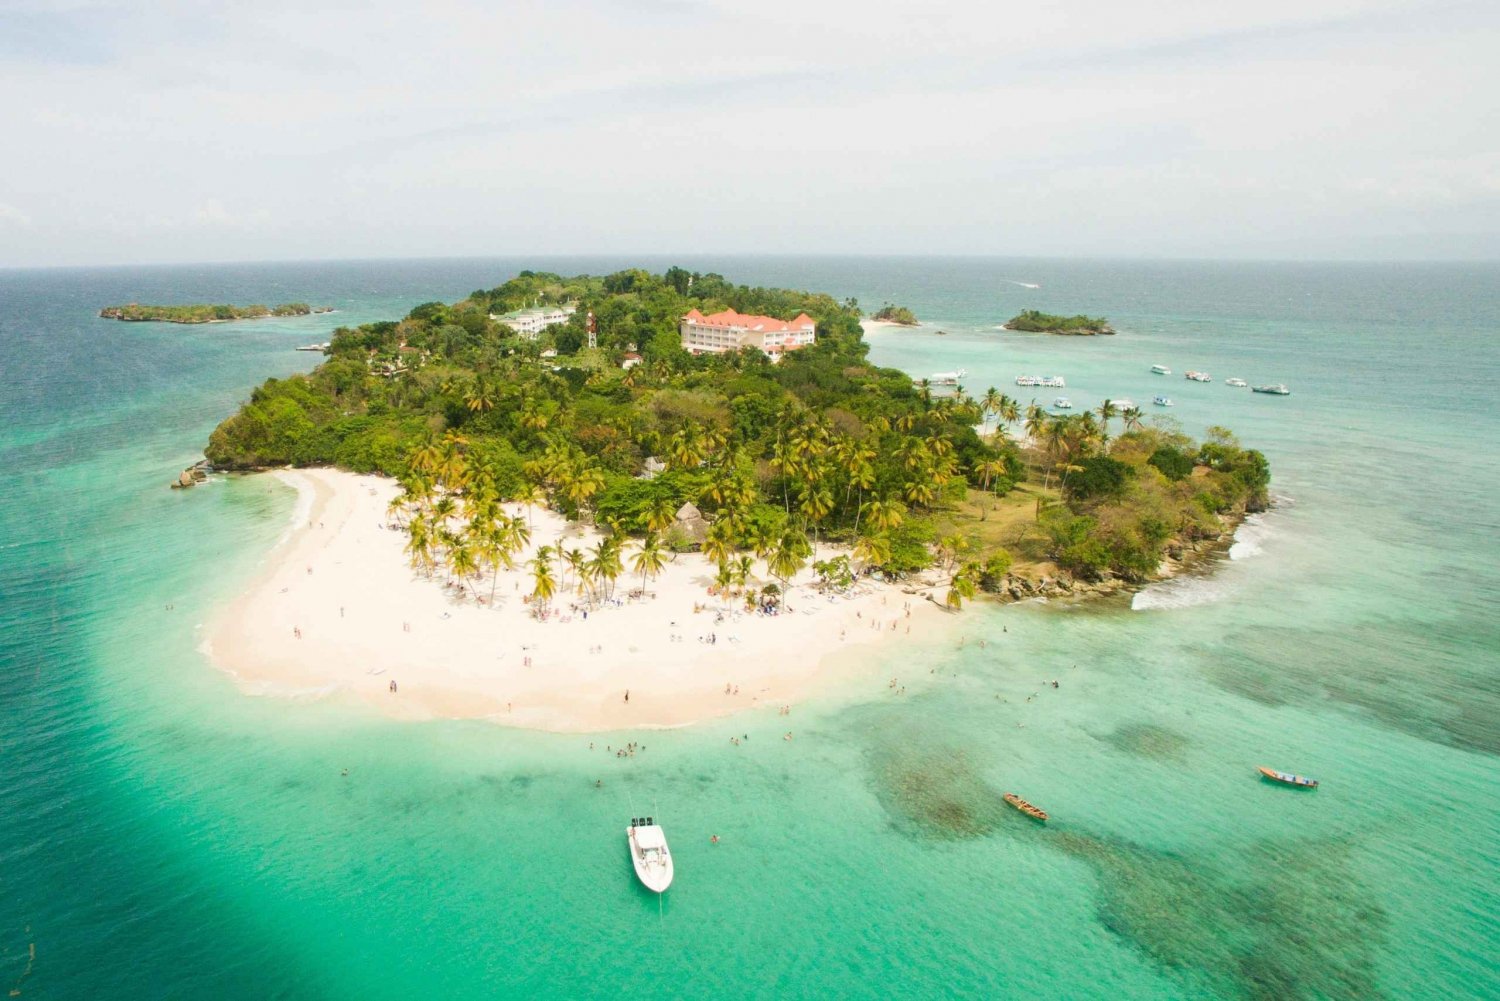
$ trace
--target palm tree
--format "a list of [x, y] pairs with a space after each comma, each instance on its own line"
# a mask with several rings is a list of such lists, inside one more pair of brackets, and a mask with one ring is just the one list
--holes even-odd
[[999, 414], [1002, 421], [1009, 423], [1014, 423], [1020, 420], [1021, 413], [1018, 401], [1006, 395], [1001, 395]]
[[619, 553], [619, 544], [616, 538], [612, 536], [601, 540], [590, 552], [591, 556], [586, 566], [592, 578], [600, 582], [601, 586], [608, 585], [612, 594], [613, 583], [623, 569]]
[[991, 415], [1000, 416], [1005, 398], [995, 387], [990, 386], [979, 400], [979, 405], [982, 417], [982, 423], [988, 423], [988, 419]]
[[530, 561], [534, 584], [532, 596], [536, 599], [541, 609], [546, 610], [556, 591], [556, 582], [552, 574], [550, 559], [551, 547], [544, 546], [539, 548], [536, 557]]
[[[980, 463], [975, 466], [975, 471], [982, 476], [982, 489], [988, 494], [992, 479], [998, 477], [1006, 471], [1006, 465], [1002, 458], [995, 458]], [[982, 515], [982, 520], [986, 519], [989, 508], [987, 506]]]
[[767, 567], [770, 573], [782, 581], [783, 591], [790, 587], [790, 579], [805, 565], [809, 550], [805, 535], [794, 529], [788, 529], [781, 537], [767, 559]]
[[864, 505], [870, 524], [876, 529], [882, 532], [890, 531], [900, 526], [904, 518], [905, 508], [900, 502], [887, 496], [882, 498], [875, 498]]
[[649, 499], [643, 519], [651, 532], [664, 533], [675, 521], [676, 506], [674, 500], [670, 497], [663, 495]]
[[814, 531], [813, 556], [816, 557], [819, 523], [832, 511], [834, 503], [832, 495], [822, 483], [822, 476], [820, 472], [814, 471], [816, 478], [808, 481], [799, 492], [799, 506], [804, 517], [813, 525]]
[[977, 592], [976, 580], [979, 575], [978, 565], [974, 563], [968, 563], [953, 576], [945, 602], [948, 608], [956, 611], [960, 609], [964, 600], [972, 600]]
[[494, 393], [487, 380], [481, 375], [475, 381], [468, 391], [465, 401], [467, 407], [471, 412], [482, 413], [494, 408]]
[[1039, 445], [1049, 423], [1049, 416], [1043, 408], [1033, 398], [1025, 413], [1025, 432], [1033, 445]]
[[883, 534], [859, 536], [853, 548], [855, 558], [861, 560], [863, 564], [862, 570], [874, 566], [880, 566], [891, 561], [891, 548], [889, 538]]
[[734, 537], [729, 521], [721, 519], [713, 523], [709, 528], [702, 547], [702, 554], [710, 560], [723, 565], [734, 553]]
[[432, 559], [433, 540], [427, 519], [422, 514], [412, 518], [408, 528], [409, 538], [404, 550], [411, 555], [411, 564], [414, 569], [421, 569], [425, 571], [430, 567]]
[[1133, 406], [1125, 410], [1122, 414], [1126, 431], [1140, 431], [1143, 414], [1142, 410], [1138, 407]]
[[1107, 398], [1098, 405], [1097, 411], [1100, 417], [1104, 434], [1107, 436], [1108, 432], [1108, 423], [1111, 417], [1116, 415], [1117, 409], [1113, 401]]
[[930, 508], [936, 497], [936, 492], [931, 482], [921, 479], [915, 479], [907, 482], [904, 486], [903, 494], [908, 502], [923, 508]]
[[532, 525], [532, 511], [535, 505], [546, 503], [546, 494], [540, 485], [530, 482], [522, 486], [514, 499], [526, 506], [527, 514], [527, 526], [529, 530]]
[[458, 578], [460, 585], [464, 586], [467, 579], [475, 575], [478, 570], [478, 564], [473, 547], [461, 539], [457, 544], [450, 549], [447, 555], [447, 560], [450, 571]]
[[653, 532], [647, 534], [638, 545], [638, 549], [632, 560], [632, 568], [642, 575], [642, 591], [643, 597], [646, 589], [648, 577], [654, 577], [660, 573], [665, 565], [665, 554], [658, 536]]

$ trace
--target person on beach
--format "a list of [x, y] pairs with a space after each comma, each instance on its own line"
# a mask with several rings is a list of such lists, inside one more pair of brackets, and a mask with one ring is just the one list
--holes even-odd
[[398, 691], [397, 683], [393, 678], [389, 684], [389, 691], [394, 694]]
[[627, 689], [624, 693], [624, 702], [628, 704], [629, 700], [629, 690]]

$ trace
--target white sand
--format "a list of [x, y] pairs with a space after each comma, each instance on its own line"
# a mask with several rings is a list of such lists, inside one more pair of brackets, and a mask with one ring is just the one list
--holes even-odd
[[[646, 589], [655, 597], [626, 601], [641, 579], [630, 573], [631, 546], [615, 594], [624, 604], [588, 613], [570, 612], [575, 586], [560, 587], [550, 621], [538, 621], [522, 598], [531, 591], [528, 550], [517, 557], [517, 571], [500, 571], [493, 606], [477, 602], [475, 592], [488, 599], [492, 580], [485, 574], [460, 596], [441, 571], [430, 579], [411, 570], [403, 550], [408, 536], [387, 524], [386, 507], [399, 488], [391, 480], [323, 468], [273, 473], [300, 491], [294, 524], [271, 555], [262, 578], [211, 622], [204, 650], [250, 694], [354, 698], [400, 718], [487, 717], [502, 723], [561, 731], [677, 726], [750, 708], [788, 705], [840, 683], [880, 684], [868, 653], [875, 642], [910, 642], [916, 656], [923, 641], [938, 642], [956, 618], [923, 597], [872, 581], [861, 582], [855, 597], [832, 600], [813, 591], [807, 571], [788, 593], [789, 611], [774, 617], [737, 613], [707, 594], [714, 567], [698, 554], [679, 555]], [[538, 508], [533, 511], [532, 546], [555, 543], [565, 533], [569, 549], [593, 546], [595, 534]]]

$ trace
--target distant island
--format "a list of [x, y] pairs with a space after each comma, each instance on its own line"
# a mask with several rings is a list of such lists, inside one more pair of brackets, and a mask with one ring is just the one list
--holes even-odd
[[1006, 322], [1002, 327], [1007, 330], [1079, 336], [1112, 335], [1116, 332], [1103, 317], [1090, 317], [1081, 314], [1067, 317], [1044, 313], [1034, 310], [1026, 310]]
[[897, 306], [887, 303], [872, 315], [872, 319], [878, 322], [895, 324], [905, 326], [919, 326], [919, 320], [909, 308]]
[[274, 317], [291, 317], [332, 312], [332, 307], [313, 307], [305, 303], [290, 303], [274, 306], [259, 305], [237, 306], [222, 304], [149, 305], [131, 303], [126, 305], [105, 307], [99, 311], [99, 317], [129, 322], [161, 322], [194, 324]]

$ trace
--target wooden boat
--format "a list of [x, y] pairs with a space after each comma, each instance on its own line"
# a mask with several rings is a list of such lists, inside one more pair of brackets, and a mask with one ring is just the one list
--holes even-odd
[[1315, 789], [1319, 784], [1317, 780], [1284, 772], [1279, 771], [1263, 766], [1258, 766], [1258, 770], [1263, 777], [1272, 781], [1301, 788]]
[[1006, 792], [1003, 796], [1004, 801], [1019, 811], [1034, 819], [1044, 822], [1048, 820], [1048, 814], [1044, 811], [1013, 793]]

